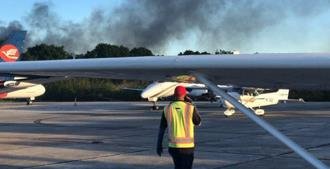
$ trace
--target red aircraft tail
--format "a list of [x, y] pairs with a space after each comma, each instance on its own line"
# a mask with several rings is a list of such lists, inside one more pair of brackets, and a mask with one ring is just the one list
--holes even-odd
[[1, 58], [0, 62], [4, 61], [5, 62], [14, 62], [17, 60], [19, 60], [20, 56], [24, 49], [24, 44], [26, 33], [26, 31], [14, 31], [16, 32], [12, 32], [4, 43], [0, 46], [0, 58]]

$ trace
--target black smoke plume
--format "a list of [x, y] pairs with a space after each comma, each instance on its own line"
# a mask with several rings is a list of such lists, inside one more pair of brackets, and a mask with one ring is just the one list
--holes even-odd
[[[297, 18], [302, 21], [307, 23], [315, 17], [327, 11], [330, 6], [330, 1], [320, 0], [297, 0], [293, 1], [287, 0], [262, 0], [177, 0], [127, 0], [120, 6], [110, 12], [100, 9], [95, 9], [89, 16], [78, 23], [60, 18], [53, 8], [53, 3], [35, 3], [30, 13], [25, 20], [27, 24], [29, 35], [29, 46], [41, 43], [63, 45], [67, 50], [74, 53], [83, 53], [94, 48], [97, 43], [104, 42], [132, 47], [139, 46], [150, 48], [156, 53], [164, 54], [168, 46], [174, 41], [185, 43], [194, 37], [196, 45], [203, 49], [211, 51], [223, 46], [234, 46], [239, 49], [242, 46], [247, 46], [251, 40], [261, 32], [272, 28], [291, 18]], [[22, 25], [17, 21], [13, 21], [7, 26], [0, 27], [0, 36], [6, 36], [11, 30], [18, 29], [22, 29]]]

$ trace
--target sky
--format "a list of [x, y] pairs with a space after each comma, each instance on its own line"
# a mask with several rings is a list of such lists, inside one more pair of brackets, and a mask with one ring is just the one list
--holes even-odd
[[7, 8], [0, 9], [5, 17], [1, 17], [1, 20], [7, 22], [7, 23], [14, 20], [18, 20], [23, 21], [26, 16], [28, 15], [35, 3], [41, 3], [43, 2], [53, 7], [57, 14], [65, 20], [80, 21], [84, 18], [88, 17], [93, 10], [93, 9], [102, 8], [106, 10], [110, 10], [119, 5], [122, 1], [112, 0], [81, 0], [83, 1], [75, 0], [56, 0], [52, 1], [48, 0], [47, 1], [33, 0], [11, 0], [13, 1], [0, 0], [1, 4]]
[[2, 7], [0, 21], [0, 38], [5, 37], [11, 31], [17, 29], [23, 29], [28, 31], [28, 37], [27, 46], [30, 47], [41, 43], [63, 45], [67, 51], [78, 54], [91, 50], [99, 43], [107, 43], [126, 46], [131, 48], [136, 47], [146, 47], [152, 50], [154, 54], [165, 55], [176, 55], [186, 49], [204, 51], [213, 53], [219, 49], [240, 51], [240, 53], [266, 53], [321, 52], [330, 52], [330, 2], [326, 0], [262, 0], [216, 0], [167, 0], [91, 0], [11, 0], [0, 0]]

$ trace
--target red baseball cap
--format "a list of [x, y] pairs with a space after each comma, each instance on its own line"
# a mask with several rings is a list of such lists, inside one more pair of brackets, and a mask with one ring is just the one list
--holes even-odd
[[187, 93], [187, 91], [185, 87], [184, 86], [180, 86], [180, 85], [176, 87], [175, 90], [174, 95], [177, 97], [181, 97], [186, 95]]

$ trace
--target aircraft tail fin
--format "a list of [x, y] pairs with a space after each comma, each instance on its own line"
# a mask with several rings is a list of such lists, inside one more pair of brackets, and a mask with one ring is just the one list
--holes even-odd
[[1, 59], [0, 62], [4, 61], [5, 62], [14, 62], [17, 60], [19, 60], [20, 56], [24, 49], [24, 44], [27, 31], [14, 31], [8, 36], [7, 40], [6, 40], [1, 44], [0, 49], [0, 55]]
[[278, 96], [278, 100], [288, 100], [289, 94], [289, 89], [280, 89], [276, 92]]

